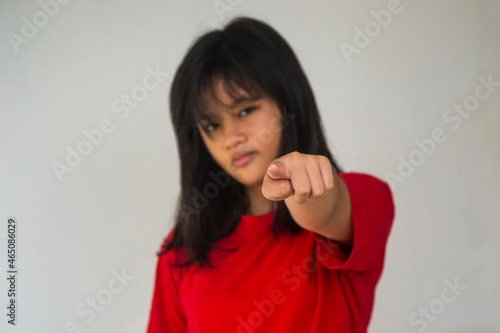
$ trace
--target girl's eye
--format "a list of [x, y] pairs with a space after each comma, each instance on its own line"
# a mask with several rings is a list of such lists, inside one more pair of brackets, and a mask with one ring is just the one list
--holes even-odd
[[241, 113], [246, 112], [246, 114], [248, 114], [252, 112], [255, 108], [256, 107], [249, 107], [245, 109], [240, 112], [240, 114], [241, 116]]
[[[215, 127], [216, 129], [218, 125], [216, 124], [211, 124], [213, 123], [209, 124], [203, 127], [203, 128], [206, 133], [208, 133], [215, 129]], [[210, 128], [213, 127], [213, 129]]]
[[[209, 123], [209, 124], [202, 126], [202, 127], [206, 133], [209, 133], [213, 131], [219, 127], [219, 125], [214, 123]], [[247, 115], [254, 111], [257, 108], [255, 107], [249, 107], [247, 108], [242, 110], [238, 115], [239, 116], [243, 115]], [[247, 114], [242, 114], [245, 113]]]

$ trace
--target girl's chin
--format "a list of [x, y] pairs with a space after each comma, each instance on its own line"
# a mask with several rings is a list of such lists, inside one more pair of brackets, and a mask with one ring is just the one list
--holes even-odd
[[263, 181], [263, 176], [256, 176], [252, 177], [246, 176], [248, 177], [240, 177], [236, 178], [237, 181], [246, 187], [248, 187], [261, 186]]

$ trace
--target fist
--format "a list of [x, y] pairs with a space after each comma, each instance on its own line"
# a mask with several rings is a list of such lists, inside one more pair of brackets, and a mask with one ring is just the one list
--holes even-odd
[[269, 200], [278, 201], [292, 197], [297, 203], [302, 204], [309, 200], [316, 201], [324, 199], [334, 188], [334, 177], [331, 162], [327, 157], [320, 155], [303, 154], [295, 151], [275, 159], [269, 166], [263, 181], [262, 188], [263, 195]]

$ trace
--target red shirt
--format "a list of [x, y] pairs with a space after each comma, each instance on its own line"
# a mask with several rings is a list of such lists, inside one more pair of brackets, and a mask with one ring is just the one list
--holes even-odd
[[373, 306], [375, 288], [382, 273], [386, 243], [391, 229], [395, 211], [389, 186], [378, 178], [362, 173], [340, 173], [350, 192], [354, 233], [353, 247], [339, 247], [337, 243], [306, 229], [295, 235], [284, 235], [275, 240], [271, 228], [271, 212], [257, 216], [242, 215], [241, 220], [234, 233], [218, 241], [217, 246], [225, 248], [241, 247], [233, 252], [214, 250], [209, 253], [210, 261], [217, 269], [201, 268], [195, 264], [185, 267], [169, 267], [168, 263], [179, 259], [180, 251], [170, 251], [158, 258], [156, 269], [156, 278], [147, 333], [189, 332], [201, 333], [316, 332], [366, 332]]

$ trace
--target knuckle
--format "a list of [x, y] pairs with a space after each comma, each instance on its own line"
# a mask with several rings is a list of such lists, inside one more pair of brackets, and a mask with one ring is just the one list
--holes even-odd
[[318, 191], [313, 191], [313, 196], [316, 197], [323, 197], [325, 193], [325, 191], [323, 190], [316, 190]]
[[290, 185], [286, 182], [281, 182], [279, 185], [279, 189], [280, 193], [284, 193], [288, 192], [289, 186]]
[[312, 195], [311, 199], [316, 200], [321, 200], [325, 198], [326, 196], [324, 192], [320, 192], [322, 193], [316, 193], [313, 197]]
[[311, 189], [307, 186], [300, 186], [297, 192], [301, 195], [309, 194], [311, 191]]

